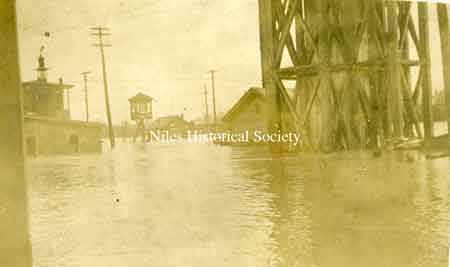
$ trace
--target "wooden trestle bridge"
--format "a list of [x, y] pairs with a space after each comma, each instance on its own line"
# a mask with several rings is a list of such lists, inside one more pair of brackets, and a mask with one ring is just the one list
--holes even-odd
[[362, 146], [378, 148], [391, 140], [413, 137], [422, 138], [426, 141], [433, 139], [432, 88], [430, 52], [430, 24], [429, 9], [437, 8], [441, 43], [447, 106], [450, 107], [450, 36], [446, 4], [431, 4], [424, 2], [414, 2], [379, 0], [259, 0], [260, 36], [263, 79], [269, 106], [269, 127], [271, 131], [301, 131], [304, 149], [321, 150], [330, 150], [358, 148]]

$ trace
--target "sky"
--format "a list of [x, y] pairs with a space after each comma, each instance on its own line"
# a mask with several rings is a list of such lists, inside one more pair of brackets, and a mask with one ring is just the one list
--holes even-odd
[[[261, 86], [259, 47], [258, 0], [64, 0], [17, 0], [17, 6], [22, 80], [36, 79], [35, 70], [41, 45], [46, 47], [44, 53], [49, 70], [49, 81], [57, 81], [61, 76], [65, 82], [75, 86], [71, 92], [71, 110], [73, 119], [84, 119], [84, 96], [81, 72], [91, 71], [89, 85], [89, 99], [91, 118], [97, 121], [106, 121], [99, 49], [91, 45], [98, 41], [91, 34], [90, 27], [101, 26], [110, 27], [111, 35], [105, 40], [113, 46], [105, 48], [110, 98], [115, 124], [129, 119], [129, 109], [128, 98], [140, 92], [155, 97], [154, 112], [156, 116], [184, 114], [187, 119], [198, 119], [205, 113], [203, 91], [205, 84], [209, 91], [209, 110], [212, 111], [211, 86], [209, 70], [216, 70], [217, 113], [224, 113], [252, 86]], [[434, 92], [442, 88], [439, 35], [435, 7], [430, 5], [430, 29], [433, 88]], [[44, 36], [45, 31], [51, 33], [49, 38]]]
[[[208, 70], [216, 69], [216, 95], [218, 113], [226, 112], [241, 95], [251, 86], [261, 86], [259, 52], [258, 11], [257, 1], [253, 0], [168, 0], [164, 1], [148, 0], [64, 0], [18, 0], [17, 6], [22, 80], [36, 79], [35, 70], [41, 44], [46, 47], [44, 53], [49, 71], [49, 81], [57, 81], [60, 76], [65, 82], [76, 86], [71, 90], [71, 102], [72, 118], [77, 119], [84, 119], [84, 93], [81, 72], [92, 71], [88, 85], [90, 102], [91, 116], [94, 120], [105, 121], [105, 113], [99, 48], [91, 46], [97, 41], [95, 37], [90, 35], [90, 27], [101, 26], [110, 27], [111, 35], [105, 40], [113, 46], [106, 48], [106, 60], [113, 119], [116, 124], [129, 119], [129, 109], [128, 98], [140, 92], [147, 94], [155, 98], [154, 111], [156, 116], [180, 114], [185, 110], [185, 115], [189, 120], [203, 116], [204, 108], [203, 88], [205, 84], [209, 91], [209, 103], [211, 104], [211, 80]], [[45, 31], [51, 33], [49, 38], [44, 36]]]

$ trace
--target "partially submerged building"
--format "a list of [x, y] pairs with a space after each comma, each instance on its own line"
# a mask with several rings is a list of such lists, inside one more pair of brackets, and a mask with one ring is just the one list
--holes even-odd
[[166, 132], [170, 134], [171, 135], [175, 135], [180, 137], [185, 136], [186, 136], [189, 130], [193, 128], [193, 124], [185, 120], [183, 115], [178, 115], [180, 116], [174, 115], [176, 116], [167, 116], [158, 118], [154, 120], [151, 124], [149, 128], [150, 131], [157, 132], [157, 131]]
[[101, 139], [103, 135], [104, 126], [100, 123], [71, 120], [70, 113], [70, 109], [69, 90], [74, 86], [63, 83], [61, 78], [58, 83], [52, 83], [47, 81], [47, 69], [44, 58], [41, 54], [38, 60], [37, 79], [32, 81], [23, 82], [22, 86], [23, 90], [24, 126], [25, 141], [27, 154], [33, 156], [41, 155], [62, 154], [94, 152], [101, 152]]
[[248, 132], [249, 136], [253, 136], [253, 131], [259, 131], [266, 132], [267, 128], [267, 118], [265, 90], [261, 88], [252, 87], [244, 94], [224, 116], [223, 121], [227, 130], [233, 133], [239, 133]]

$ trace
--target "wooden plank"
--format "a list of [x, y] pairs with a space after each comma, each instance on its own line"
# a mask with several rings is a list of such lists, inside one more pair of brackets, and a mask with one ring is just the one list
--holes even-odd
[[[329, 79], [329, 83], [332, 94], [335, 104], [336, 111], [337, 113], [337, 122], [338, 128], [337, 126], [338, 133], [342, 134], [343, 140], [344, 149], [346, 150], [349, 149], [350, 143], [350, 138], [346, 130], [345, 120], [344, 116], [344, 112], [342, 111], [340, 98], [337, 94], [338, 91], [337, 91], [334, 80], [331, 78], [331, 74], [326, 77]], [[343, 91], [342, 89], [346, 87], [346, 83], [342, 84], [341, 92]]]
[[299, 17], [298, 21], [304, 30], [306, 36], [309, 43], [318, 57], [320, 57], [319, 50], [316, 41], [315, 41], [311, 32], [311, 31], [306, 23], [303, 18]]
[[0, 43], [0, 48], [2, 59], [0, 65], [0, 140], [0, 168], [1, 172], [0, 179], [0, 266], [28, 267], [32, 266], [31, 248], [28, 223], [27, 188], [25, 176], [24, 138], [23, 123], [22, 96], [19, 65], [15, 2], [11, 0], [1, 0], [0, 5], [0, 30], [1, 34]]
[[[384, 138], [390, 138], [392, 134], [391, 121], [391, 116], [388, 110], [388, 92], [389, 86], [388, 79], [386, 79], [387, 73], [385, 68], [382, 73], [383, 79], [380, 80], [379, 97], [380, 113]], [[386, 58], [388, 55], [388, 43], [387, 39], [388, 23], [386, 12], [385, 3], [382, 1], [375, 1], [375, 10], [377, 26], [377, 39], [383, 50], [383, 58]]]
[[287, 105], [289, 114], [292, 118], [293, 123], [296, 131], [297, 133], [301, 133], [302, 132], [301, 128], [299, 124], [300, 121], [294, 105], [289, 95], [288, 94], [286, 89], [281, 80], [277, 75], [274, 75], [276, 85], [277, 85], [280, 91], [283, 100], [286, 105]]
[[423, 74], [423, 70], [424, 69], [420, 68], [418, 77], [413, 94], [413, 100], [414, 104], [416, 104], [418, 103], [418, 99], [420, 94], [420, 90], [422, 85]]
[[[401, 31], [399, 44], [401, 56], [400, 57], [401, 62], [409, 60], [410, 56], [410, 41], [408, 37], [408, 26], [410, 17], [411, 3], [409, 2], [398, 2], [400, 12], [399, 21], [399, 26], [401, 27]], [[404, 118], [404, 132], [405, 136], [410, 137], [414, 137], [414, 132], [413, 128], [416, 126], [416, 122], [411, 115], [409, 104], [403, 92], [403, 98], [405, 99], [403, 102], [406, 110]], [[411, 94], [411, 66], [404, 64], [402, 64], [400, 72], [402, 76], [403, 86], [403, 91], [407, 89], [410, 96]], [[417, 129], [416, 132], [420, 132]]]
[[277, 48], [275, 55], [275, 62], [281, 62], [282, 55], [288, 36], [290, 36], [290, 30], [292, 26], [293, 20], [296, 13], [297, 9], [295, 8], [298, 2], [298, 0], [293, 0], [292, 5], [289, 9], [286, 18], [282, 21], [284, 21], [281, 28], [281, 34], [278, 47]]
[[383, 5], [382, 8], [376, 8], [374, 14], [376, 15], [375, 18], [374, 22], [376, 23], [376, 27], [375, 27], [377, 32], [376, 36], [378, 37], [377, 39], [383, 50], [383, 54], [386, 55], [387, 46], [386, 48], [387, 41], [386, 37], [387, 35], [385, 31], [387, 30], [385, 15], [386, 11]]
[[302, 125], [304, 128], [307, 124], [310, 118], [310, 114], [314, 103], [318, 94], [319, 90], [321, 86], [321, 81], [320, 78], [316, 86], [313, 91], [313, 94], [308, 104], [306, 109], [305, 118], [302, 124]]
[[[299, 64], [299, 60], [295, 46], [291, 35], [289, 31], [285, 43], [280, 43], [279, 42], [280, 46], [279, 48], [283, 50], [285, 46], [288, 50], [289, 55], [292, 61], [292, 62], [295, 66]], [[283, 13], [282, 8], [280, 2], [274, 0], [273, 4], [275, 9], [276, 19], [281, 28], [284, 24], [283, 17]], [[278, 67], [280, 66], [282, 59], [282, 55], [279, 56], [281, 57], [277, 57], [275, 62], [275, 66]]]
[[383, 69], [383, 63], [375, 61], [363, 61], [355, 64], [350, 63], [336, 64], [317, 64], [301, 65], [296, 67], [292, 67], [280, 68], [278, 71], [279, 74], [288, 76], [287, 78], [291, 75], [303, 75], [318, 74], [318, 72], [329, 72], [333, 73], [338, 72], [367, 72], [371, 66], [378, 67], [376, 68]]
[[[303, 1], [298, 1], [298, 11], [295, 16], [295, 31], [296, 43], [297, 57], [299, 61], [298, 66], [302, 64], [308, 64], [308, 53], [305, 40], [305, 35], [303, 29], [299, 20], [303, 18], [304, 10], [305, 6]], [[296, 75], [295, 79], [296, 81], [296, 86], [297, 104], [296, 108], [299, 112], [301, 120], [304, 120], [305, 112], [311, 93], [310, 86], [308, 86], [303, 76], [301, 75]], [[305, 135], [309, 130], [304, 128]]]
[[419, 122], [417, 111], [412, 98], [411, 92], [409, 88], [409, 81], [407, 81], [407, 78], [403, 71], [401, 71], [401, 77], [404, 85], [402, 89], [403, 96], [405, 100], [406, 111], [408, 118], [412, 123], [413, 124], [417, 134], [419, 138], [423, 138], [423, 136], [421, 128]]
[[370, 103], [369, 98], [366, 92], [362, 87], [362, 83], [361, 82], [357, 77], [356, 82], [356, 86], [358, 86], [359, 87], [358, 94], [360, 100], [360, 104], [365, 118], [366, 122], [369, 122], [370, 120], [371, 114]]
[[[416, 49], [417, 53], [420, 54], [420, 48], [419, 50], [420, 44], [420, 43], [418, 35], [415, 26], [414, 28], [414, 24], [412, 18], [410, 18], [408, 24], [408, 28], [411, 38], [412, 39]], [[409, 16], [411, 16], [410, 14]]]
[[399, 2], [398, 5], [403, 8], [402, 15], [399, 19], [400, 23], [399, 22], [401, 32], [400, 33], [400, 48], [404, 48], [407, 44], [408, 36], [408, 29], [410, 22], [411, 16], [410, 18], [411, 3], [409, 2]]

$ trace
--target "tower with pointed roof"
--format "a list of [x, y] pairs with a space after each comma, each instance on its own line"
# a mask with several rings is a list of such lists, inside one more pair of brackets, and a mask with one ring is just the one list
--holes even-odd
[[61, 77], [57, 83], [48, 82], [48, 69], [45, 63], [45, 59], [42, 53], [42, 47], [38, 60], [38, 68], [36, 68], [37, 74], [36, 80], [28, 81], [23, 83], [24, 97], [24, 109], [25, 115], [31, 115], [41, 117], [45, 117], [57, 119], [70, 119], [70, 112], [69, 107], [70, 107], [68, 95], [68, 90], [72, 88], [74, 85], [64, 84]]

